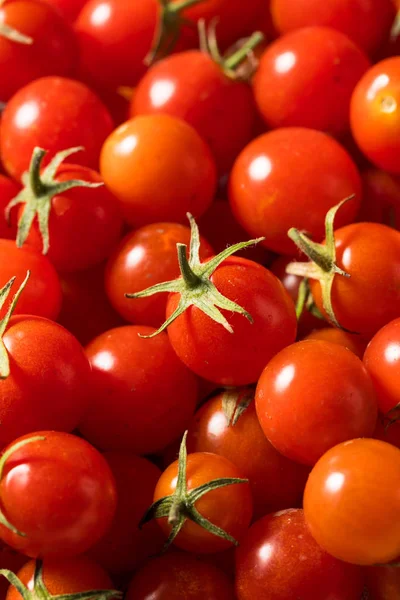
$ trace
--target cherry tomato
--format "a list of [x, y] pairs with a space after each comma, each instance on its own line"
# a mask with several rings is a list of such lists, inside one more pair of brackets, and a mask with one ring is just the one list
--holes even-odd
[[316, 242], [324, 237], [324, 218], [327, 210], [345, 198], [355, 194], [355, 199], [345, 205], [338, 215], [341, 225], [351, 222], [355, 217], [359, 207], [361, 192], [361, 180], [356, 167], [346, 151], [334, 140], [324, 133], [304, 128], [283, 128], [260, 136], [250, 143], [238, 157], [231, 172], [229, 194], [232, 210], [239, 223], [253, 236], [265, 236], [264, 245], [274, 251], [291, 256], [295, 253], [295, 246], [287, 235], [289, 228], [294, 227], [308, 232]]
[[135, 574], [129, 585], [126, 596], [126, 600], [175, 600], [234, 600], [233, 586], [226, 575], [213, 565], [204, 563], [188, 554], [178, 552], [174, 552], [169, 554], [152, 559]]
[[28, 269], [31, 274], [23, 293], [18, 302], [14, 314], [24, 314], [41, 316], [51, 319], [56, 319], [60, 311], [62, 298], [59, 278], [53, 266], [47, 258], [34, 249], [27, 246], [19, 249], [12, 240], [0, 239], [0, 287], [4, 286], [12, 277], [17, 276], [14, 285], [16, 290], [25, 279]]
[[366, 571], [366, 577], [368, 589], [372, 600], [397, 600], [400, 594], [400, 571], [397, 567], [388, 565], [388, 566], [369, 567]]
[[[174, 223], [155, 223], [140, 228], [128, 234], [116, 249], [108, 261], [105, 279], [105, 283], [107, 295], [114, 307], [124, 319], [130, 322], [158, 327], [164, 322], [166, 313], [167, 295], [157, 295], [149, 298], [135, 299], [129, 299], [125, 297], [125, 293], [137, 292], [149, 286], [179, 277], [179, 269], [176, 243], [190, 244], [190, 229], [186, 226]], [[201, 236], [200, 254], [202, 261], [215, 253], [206, 240]]]
[[[206, 402], [198, 411], [189, 427], [187, 444], [189, 452], [209, 452], [222, 455], [236, 465], [243, 474], [249, 479], [254, 503], [254, 518], [260, 517], [270, 512], [299, 505], [309, 470], [287, 459], [275, 450], [265, 437], [257, 418], [254, 400], [254, 392], [244, 389], [235, 391], [227, 391], [218, 394]], [[250, 402], [243, 412], [242, 402]]]
[[9, 356], [10, 370], [8, 377], [0, 381], [0, 420], [3, 426], [0, 430], [0, 446], [3, 447], [19, 436], [40, 429], [54, 429], [60, 431], [72, 431], [80, 422], [87, 409], [91, 392], [90, 383], [90, 366], [82, 348], [76, 339], [64, 328], [50, 320], [39, 317], [19, 315], [11, 318], [3, 340]]
[[322, 340], [338, 344], [352, 351], [358, 358], [362, 359], [367, 345], [367, 342], [360, 336], [356, 334], [352, 334], [336, 328], [334, 327], [326, 327], [313, 331], [306, 337], [303, 339], [310, 340]]
[[346, 34], [363, 49], [372, 55], [389, 34], [395, 15], [395, 11], [391, 0], [370, 0], [366, 2], [362, 0], [318, 0], [271, 0], [271, 9], [274, 25], [282, 33], [314, 25], [319, 25], [331, 27]]
[[118, 499], [117, 509], [111, 527], [98, 543], [93, 546], [89, 552], [92, 557], [109, 572], [113, 574], [129, 573], [145, 562], [147, 558], [160, 552], [163, 544], [162, 535], [155, 522], [146, 523], [140, 531], [138, 525], [143, 515], [152, 501], [154, 490], [161, 473], [160, 469], [148, 460], [126, 452], [118, 451], [110, 451], [103, 454], [112, 472], [116, 483]]
[[1, 101], [6, 102], [21, 88], [30, 82], [41, 77], [49, 75], [69, 76], [74, 72], [78, 62], [78, 52], [77, 45], [73, 30], [65, 19], [52, 7], [47, 3], [37, 0], [12, 0], [2, 4], [0, 11], [0, 22], [12, 27], [20, 33], [32, 39], [33, 43], [29, 44], [18, 43], [3, 36], [0, 37], [0, 76], [2, 83], [0, 93]]
[[371, 439], [356, 439], [338, 445], [330, 450], [320, 459], [311, 472], [306, 487], [304, 497], [304, 509], [306, 521], [314, 538], [326, 551], [342, 560], [362, 565], [384, 564], [390, 562], [400, 555], [400, 525], [397, 518], [400, 501], [397, 484], [400, 479], [400, 450], [388, 443]]
[[0, 131], [0, 151], [5, 170], [14, 178], [19, 180], [22, 174], [28, 169], [34, 147], [41, 147], [48, 151], [44, 163], [48, 162], [56, 153], [65, 149], [80, 146], [85, 150], [77, 154], [75, 158], [76, 163], [97, 169], [101, 146], [106, 137], [111, 133], [113, 125], [108, 111], [96, 95], [85, 85], [77, 81], [59, 77], [43, 77], [32, 82], [19, 90], [8, 103], [2, 115], [2, 123]]
[[195, 128], [209, 145], [215, 159], [218, 170], [222, 175], [228, 172], [238, 154], [251, 139], [255, 120], [255, 106], [251, 89], [248, 84], [228, 77], [221, 66], [214, 61], [208, 54], [199, 50], [192, 50], [171, 56], [155, 64], [140, 81], [133, 96], [131, 106], [131, 116], [150, 114], [167, 114], [184, 120]]
[[[17, 573], [21, 568], [29, 559], [11, 548], [0, 542], [0, 569], [7, 569], [13, 571], [11, 572]], [[0, 596], [2, 600], [6, 600], [7, 591], [9, 588], [9, 582], [3, 577], [1, 577], [0, 582]]]
[[386, 172], [374, 168], [370, 168], [362, 172], [363, 191], [361, 208], [358, 217], [360, 221], [376, 222], [391, 226], [396, 229], [400, 229], [400, 180]]
[[284, 35], [270, 45], [262, 56], [253, 83], [257, 105], [267, 125], [274, 128], [279, 127], [298, 126], [316, 129], [339, 136], [349, 130], [349, 108], [351, 96], [355, 85], [370, 66], [370, 62], [364, 53], [344, 34], [328, 27], [307, 27]]
[[209, 148], [192, 127], [179, 119], [165, 115], [149, 115], [132, 119], [119, 127], [105, 141], [101, 154], [101, 173], [106, 185], [119, 201], [125, 219], [129, 225], [137, 227], [163, 221], [187, 222], [186, 213], [189, 212], [195, 217], [201, 216], [211, 204], [216, 188], [216, 168]]
[[395, 174], [400, 174], [400, 86], [400, 57], [396, 56], [379, 62], [368, 70], [356, 86], [351, 99], [350, 114], [351, 127], [353, 135], [360, 148], [372, 163], [378, 167]]
[[13, 209], [10, 216], [10, 223], [7, 223], [5, 216], [5, 210], [10, 201], [18, 194], [21, 188], [12, 180], [0, 174], [0, 238], [11, 239], [15, 239], [17, 232], [17, 208]]
[[296, 343], [279, 352], [267, 365], [258, 382], [256, 396], [256, 407], [259, 420], [264, 433], [279, 452], [291, 459], [311, 466], [328, 450], [337, 444], [356, 437], [371, 436], [375, 429], [377, 417], [377, 401], [371, 380], [361, 360], [346, 348], [329, 342], [317, 340], [309, 340]]
[[125, 449], [140, 454], [149, 454], [163, 449], [181, 433], [190, 420], [195, 409], [198, 391], [196, 378], [177, 358], [169, 341], [167, 334], [163, 333], [153, 339], [144, 339], [138, 336], [152, 334], [155, 329], [145, 326], [124, 326], [104, 333], [92, 341], [85, 350], [92, 367], [93, 393], [92, 404], [81, 425], [80, 430], [87, 439], [98, 447], [106, 449]]
[[99, 452], [84, 440], [67, 433], [44, 431], [19, 438], [4, 450], [5, 452], [17, 443], [37, 436], [46, 438], [28, 442], [15, 450], [6, 460], [0, 485], [0, 494], [2, 510], [9, 522], [27, 537], [20, 536], [4, 526], [0, 525], [0, 537], [12, 547], [33, 558], [50, 556], [59, 558], [73, 556], [84, 552], [104, 535], [111, 523], [115, 511], [117, 498], [114, 480], [106, 461]]
[[237, 551], [236, 558], [236, 592], [238, 600], [286, 600], [291, 599], [304, 600], [359, 600], [363, 589], [363, 575], [361, 569], [337, 560], [320, 548], [311, 536], [305, 522], [303, 510], [288, 510], [266, 516], [253, 524]]

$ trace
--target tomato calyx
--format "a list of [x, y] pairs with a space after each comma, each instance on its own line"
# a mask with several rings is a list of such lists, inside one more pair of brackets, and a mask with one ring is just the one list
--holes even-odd
[[191, 229], [191, 235], [189, 261], [186, 256], [187, 245], [177, 243], [178, 260], [181, 273], [181, 277], [172, 281], [157, 284], [145, 290], [135, 293], [126, 293], [125, 297], [133, 299], [148, 297], [160, 292], [180, 293], [180, 299], [178, 307], [156, 332], [150, 335], [141, 337], [150, 338], [156, 336], [164, 330], [191, 306], [196, 307], [217, 323], [221, 324], [228, 332], [233, 333], [232, 327], [219, 309], [222, 309], [241, 314], [253, 324], [253, 318], [245, 309], [221, 294], [210, 280], [211, 276], [224, 260], [238, 251], [258, 243], [265, 238], [260, 238], [235, 244], [225, 249], [221, 253], [204, 263], [200, 262], [199, 252], [200, 244], [199, 230], [193, 217], [188, 212], [187, 216], [189, 220]]
[[105, 185], [101, 182], [93, 183], [81, 180], [73, 180], [58, 182], [55, 178], [58, 168], [68, 156], [84, 149], [80, 147], [71, 148], [56, 154], [49, 164], [41, 171], [41, 166], [47, 151], [38, 147], [34, 147], [29, 170], [21, 177], [24, 187], [12, 201], [6, 206], [6, 219], [10, 221], [10, 212], [13, 207], [19, 204], [25, 204], [23, 212], [19, 221], [16, 243], [19, 248], [25, 243], [36, 215], [43, 244], [42, 253], [46, 254], [50, 248], [49, 231], [49, 219], [53, 197], [64, 192], [77, 187], [96, 188]]
[[174, 48], [178, 40], [183, 25], [194, 27], [193, 22], [185, 17], [181, 14], [184, 10], [192, 6], [202, 2], [205, 0], [181, 0], [177, 2], [173, 2], [170, 0], [158, 0], [160, 7], [160, 15], [152, 47], [150, 51], [147, 55], [144, 62], [148, 66], [152, 65], [155, 61], [168, 55]]
[[[337, 327], [350, 333], [354, 333], [347, 330], [341, 326], [336, 317], [331, 300], [331, 294], [333, 282], [336, 275], [349, 278], [350, 274], [339, 268], [336, 264], [336, 252], [334, 230], [334, 222], [336, 214], [343, 205], [355, 197], [351, 195], [329, 210], [326, 216], [325, 223], [325, 244], [318, 243], [313, 241], [306, 235], [295, 228], [291, 228], [287, 234], [296, 245], [310, 260], [310, 262], [293, 262], [288, 264], [285, 271], [290, 274], [301, 276], [307, 279], [314, 279], [319, 281], [321, 286], [323, 307], [328, 317], [329, 321]], [[307, 291], [303, 286], [301, 301], [303, 303], [308, 301], [303, 298]]]
[[[0, 379], [6, 379], [10, 373], [9, 355], [2, 338], [17, 304], [18, 300], [26, 285], [30, 276], [30, 271], [27, 271], [26, 277], [12, 299], [6, 313], [2, 319], [0, 319]], [[12, 277], [0, 291], [0, 310], [3, 308], [4, 304], [8, 297], [16, 277]]]
[[[2, 455], [0, 459], [0, 481], [2, 480], [5, 464], [12, 454], [29, 443], [33, 443], [39, 441], [44, 441], [47, 439], [43, 436], [32, 436], [32, 437], [24, 439], [10, 446]], [[18, 530], [15, 526], [10, 523], [4, 514], [2, 509], [0, 509], [0, 523], [12, 532], [17, 535], [22, 537], [26, 537], [26, 534]]]
[[237, 388], [227, 389], [223, 392], [222, 399], [222, 409], [228, 425], [230, 427], [235, 425], [238, 421], [240, 417], [246, 410], [250, 404], [254, 399], [255, 391], [255, 387], [248, 387], [244, 388]]
[[[240, 45], [241, 46], [228, 56], [222, 56], [219, 49], [216, 32], [216, 27], [219, 19], [214, 19], [210, 24], [208, 30], [204, 19], [199, 21], [199, 27], [200, 47], [201, 51], [209, 55], [216, 64], [220, 66], [225, 75], [230, 79], [235, 80], [246, 81], [250, 80], [258, 66], [257, 62], [254, 58], [253, 50], [264, 40], [264, 36], [262, 32], [255, 32]], [[254, 60], [250, 62], [251, 68], [247, 70], [245, 76], [237, 70], [244, 60], [253, 58]]]
[[[31, 37], [24, 34], [12, 27], [3, 22], [2, 21], [1, 17], [4, 17], [4, 13], [0, 13], [0, 36], [5, 38], [13, 42], [25, 45], [32, 45], [34, 41]], [[5, 0], [0, 0], [0, 12], [5, 2]]]
[[210, 533], [230, 542], [234, 545], [239, 546], [238, 541], [224, 530], [212, 523], [197, 511], [195, 505], [197, 501], [211, 491], [228, 486], [238, 484], [248, 483], [248, 479], [234, 478], [221, 478], [210, 481], [196, 488], [189, 491], [187, 489], [187, 453], [186, 444], [187, 432], [185, 432], [180, 447], [178, 463], [178, 473], [176, 487], [174, 494], [160, 499], [153, 503], [143, 517], [139, 525], [139, 528], [152, 519], [167, 518], [169, 523], [172, 527], [171, 532], [164, 546], [165, 552], [177, 536], [188, 519], [192, 521]]
[[82, 592], [66, 594], [52, 595], [48, 590], [43, 579], [43, 562], [40, 560], [36, 560], [33, 582], [33, 590], [28, 589], [21, 581], [16, 574], [7, 569], [0, 569], [0, 575], [4, 576], [8, 581], [20, 594], [24, 600], [104, 600], [119, 599], [123, 596], [122, 592], [114, 590], [93, 590]]

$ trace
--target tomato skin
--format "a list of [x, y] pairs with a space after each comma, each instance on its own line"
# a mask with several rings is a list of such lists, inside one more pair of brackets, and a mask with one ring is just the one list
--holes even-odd
[[211, 564], [206, 564], [188, 554], [174, 552], [152, 559], [135, 574], [129, 585], [126, 596], [126, 600], [146, 600], [150, 598], [154, 600], [204, 600], [234, 600], [233, 585], [224, 573]]
[[53, 266], [47, 258], [34, 249], [29, 247], [18, 248], [13, 240], [0, 239], [0, 286], [3, 287], [12, 277], [17, 276], [13, 287], [17, 289], [25, 279], [28, 269], [31, 274], [29, 279], [15, 309], [14, 314], [21, 314], [36, 315], [55, 320], [60, 312], [62, 298], [59, 278]]
[[208, 452], [222, 455], [236, 465], [249, 481], [251, 487], [254, 507], [254, 520], [268, 513], [298, 505], [302, 495], [309, 470], [287, 459], [275, 450], [266, 438], [259, 424], [256, 413], [254, 399], [241, 415], [236, 423], [229, 425], [223, 410], [223, 393], [219, 393], [202, 405], [195, 415], [188, 431], [187, 446], [189, 452]]
[[306, 340], [322, 340], [338, 344], [348, 349], [355, 354], [358, 358], [363, 359], [364, 353], [367, 346], [367, 343], [361, 336], [349, 333], [334, 327], [326, 327], [314, 331], [304, 338]]
[[[148, 287], [162, 282], [178, 278], [180, 274], [177, 256], [177, 243], [183, 243], [190, 247], [190, 228], [176, 223], [154, 223], [140, 228], [127, 234], [113, 253], [108, 262], [105, 277], [105, 284], [107, 295], [114, 307], [124, 319], [133, 323], [160, 327], [165, 319], [167, 296], [159, 294], [148, 298], [130, 299], [125, 297], [125, 293], [139, 292]], [[201, 236], [200, 251], [200, 258], [204, 260], [214, 254], [213, 249], [205, 239]]]
[[[210, 279], [222, 295], [234, 301], [249, 312], [255, 321], [251, 324], [242, 314], [225, 312], [234, 331], [233, 335], [192, 305], [168, 327], [169, 338], [175, 351], [184, 364], [201, 377], [225, 386], [237, 386], [250, 384], [256, 381], [265, 365], [279, 350], [295, 340], [297, 326], [293, 302], [277, 278], [269, 271], [256, 263], [240, 257], [229, 257], [217, 268]], [[167, 305], [167, 318], [175, 311], [179, 301], [179, 294], [170, 294]]]
[[38, 0], [12, 0], [0, 8], [0, 22], [9, 25], [21, 33], [33, 39], [33, 43], [29, 45], [16, 43], [2, 36], [0, 40], [0, 76], [2, 83], [0, 94], [1, 101], [6, 102], [21, 88], [30, 82], [41, 77], [49, 75], [69, 76], [73, 74], [78, 62], [78, 49], [73, 30], [59, 13], [46, 3]]
[[0, 419], [4, 426], [0, 429], [0, 447], [4, 446], [20, 436], [39, 429], [53, 429], [61, 431], [72, 431], [80, 422], [88, 406], [91, 391], [90, 384], [90, 366], [82, 348], [72, 334], [59, 325], [48, 319], [26, 315], [18, 315], [11, 318], [3, 340], [9, 356], [10, 366], [10, 375], [0, 382]]
[[312, 466], [328, 450], [337, 444], [357, 437], [372, 436], [376, 425], [377, 415], [377, 401], [371, 380], [361, 360], [346, 348], [326, 341], [310, 340], [298, 342], [287, 347], [277, 354], [267, 365], [258, 382], [256, 394], [256, 408], [261, 427], [269, 440], [279, 452], [291, 459]]
[[399, 140], [400, 128], [400, 77], [399, 73], [400, 65], [400, 57], [396, 56], [384, 60], [371, 67], [360, 80], [354, 90], [351, 101], [350, 110], [351, 129], [354, 137], [361, 150], [374, 165], [393, 174], [400, 174], [400, 144]]
[[400, 354], [400, 317], [390, 322], [386, 326], [379, 330], [369, 343], [364, 356], [364, 363], [372, 379], [377, 395], [378, 403], [380, 411], [384, 414], [396, 407], [400, 402], [399, 382], [400, 382], [399, 366]]
[[[16, 573], [20, 570], [25, 563], [29, 560], [27, 557], [20, 554], [11, 548], [0, 542], [0, 568], [4, 569], [8, 569]], [[9, 588], [9, 583], [3, 576], [0, 581], [0, 596], [2, 600], [6, 599], [7, 592]]]
[[[196, 509], [212, 523], [221, 528], [240, 542], [249, 526], [252, 516], [252, 497], [249, 483], [241, 483], [223, 487], [209, 492], [200, 498], [195, 504]], [[201, 452], [187, 455], [187, 490], [189, 491], [215, 479], [224, 478], [245, 478], [235, 465], [224, 457], [216, 454]], [[198, 554], [205, 554], [219, 552], [232, 547], [232, 543], [210, 533], [192, 521], [187, 519], [173, 542], [180, 549]], [[176, 488], [178, 469], [178, 461], [174, 461], [162, 474], [156, 486], [154, 493], [154, 501], [173, 494]], [[158, 518], [157, 522], [167, 537], [172, 529], [167, 518]]]
[[132, 98], [130, 113], [132, 117], [147, 114], [167, 114], [184, 120], [191, 125], [209, 145], [214, 156], [219, 173], [224, 174], [228, 172], [238, 154], [251, 139], [256, 116], [254, 100], [250, 86], [246, 83], [232, 80], [227, 77], [220, 66], [208, 55], [198, 50], [192, 50], [168, 57], [152, 66], [139, 83]]
[[[97, 589], [105, 590], [114, 588], [111, 580], [107, 573], [97, 564], [85, 555], [72, 558], [66, 559], [60, 559], [48, 558], [43, 561], [43, 570], [42, 574], [44, 583], [51, 595], [59, 595], [77, 593]], [[34, 576], [36, 561], [31, 560], [20, 569], [17, 574], [23, 584], [32, 592], [34, 588]], [[7, 594], [6, 600], [21, 600], [21, 596], [17, 590], [10, 584]]]
[[163, 540], [161, 533], [155, 522], [146, 523], [140, 531], [138, 525], [143, 515], [152, 502], [154, 490], [161, 473], [160, 469], [148, 460], [127, 452], [117, 451], [110, 451], [103, 454], [113, 474], [117, 488], [118, 502], [114, 518], [110, 528], [105, 535], [89, 550], [89, 555], [108, 572], [114, 575], [131, 572], [139, 567], [152, 555], [158, 554], [162, 550]]
[[376, 427], [373, 436], [373, 438], [389, 443], [394, 446], [400, 449], [400, 422], [398, 421], [391, 422], [389, 426], [388, 420], [384, 416], [380, 415], [378, 419]]
[[297, 126], [321, 130], [336, 136], [344, 134], [349, 128], [349, 108], [351, 96], [355, 85], [370, 66], [367, 56], [344, 34], [328, 27], [307, 27], [284, 35], [270, 45], [263, 54], [253, 81], [253, 86], [257, 105], [267, 125], [273, 128]]
[[236, 553], [236, 576], [235, 587], [238, 600], [286, 600], [294, 598], [298, 600], [359, 600], [363, 589], [363, 573], [358, 567], [344, 563], [327, 554], [312, 538], [305, 522], [303, 509], [283, 511], [268, 515], [253, 524]]
[[[250, 235], [267, 237], [263, 243], [266, 247], [279, 253], [293, 256], [296, 252], [294, 243], [287, 236], [288, 230], [293, 227], [309, 232], [316, 242], [324, 238], [324, 220], [326, 212], [332, 207], [345, 198], [355, 193], [355, 199], [345, 205], [338, 214], [338, 224], [344, 225], [354, 220], [359, 208], [361, 193], [361, 180], [355, 165], [345, 150], [334, 140], [322, 132], [304, 128], [281, 128], [258, 137], [249, 144], [238, 157], [232, 169], [229, 185], [229, 198], [234, 215], [238, 221]], [[331, 185], [326, 185], [328, 179]]]
[[32, 442], [15, 451], [6, 463], [0, 486], [0, 498], [4, 513], [13, 525], [25, 533], [27, 537], [21, 537], [0, 525], [0, 537], [12, 547], [33, 558], [50, 556], [56, 558], [75, 556], [85, 551], [97, 541], [106, 531], [110, 525], [116, 508], [117, 497], [113, 476], [105, 460], [99, 452], [85, 440], [66, 433], [50, 431], [44, 431], [18, 438], [15, 442], [37, 435], [44, 436], [45, 440]]
[[86, 438], [97, 447], [105, 449], [123, 449], [139, 454], [150, 454], [162, 450], [182, 433], [194, 413], [198, 391], [197, 378], [177, 358], [165, 332], [151, 339], [143, 339], [137, 334], [148, 335], [155, 331], [152, 327], [130, 325], [117, 328], [106, 332], [95, 339], [87, 346], [86, 353], [92, 367], [93, 401], [80, 427], [81, 431]]
[[397, 600], [400, 592], [400, 572], [398, 568], [389, 566], [368, 567], [366, 571], [366, 579], [369, 592], [373, 600]]
[[62, 13], [65, 19], [72, 23], [74, 22], [80, 11], [86, 3], [86, 0], [44, 0], [48, 3], [57, 8], [58, 11]]
[[37, 79], [19, 90], [8, 103], [2, 115], [0, 134], [0, 152], [5, 169], [10, 176], [17, 180], [28, 169], [34, 147], [38, 146], [48, 150], [43, 166], [57, 153], [68, 148], [83, 146], [84, 150], [74, 156], [75, 163], [97, 169], [100, 151], [102, 143], [111, 132], [113, 127], [112, 119], [105, 107], [96, 95], [86, 85], [74, 80], [55, 76]]
[[[343, 328], [360, 334], [370, 339], [378, 330], [392, 320], [400, 316], [400, 232], [381, 224], [364, 222], [349, 225], [335, 230], [336, 265], [348, 273], [351, 277], [335, 276], [332, 287], [331, 299], [334, 312], [338, 321]], [[322, 302], [321, 287], [318, 281], [310, 279], [310, 285], [315, 304], [322, 314], [325, 314]], [[367, 298], [367, 302], [360, 302], [362, 298]]]
[[306, 521], [315, 540], [328, 552], [339, 559], [361, 565], [385, 564], [400, 556], [400, 526], [396, 517], [399, 510], [399, 496], [393, 483], [399, 481], [400, 473], [400, 449], [381, 441], [370, 439], [356, 439], [339, 445], [331, 449], [320, 459], [311, 472], [304, 492], [304, 509]]
[[362, 171], [363, 191], [361, 208], [358, 217], [360, 221], [376, 222], [391, 226], [398, 230], [400, 227], [400, 180], [384, 171], [373, 168]]
[[395, 11], [391, 0], [371, 0], [367, 2], [360, 0], [326, 0], [322, 3], [318, 0], [271, 0], [271, 11], [274, 25], [282, 34], [305, 27], [315, 25], [331, 27], [347, 35], [365, 51], [372, 54], [376, 51], [389, 34], [395, 15]]
[[21, 188], [17, 183], [5, 176], [0, 174], [0, 238], [15, 240], [17, 232], [17, 213], [18, 209], [14, 208], [11, 212], [10, 217], [10, 224], [7, 223], [5, 216], [5, 210], [10, 201], [18, 194]]
[[189, 212], [196, 218], [205, 212], [211, 203], [216, 189], [216, 167], [209, 148], [192, 127], [183, 121], [167, 115], [149, 115], [131, 119], [119, 127], [108, 137], [103, 146], [100, 159], [101, 173], [107, 186], [119, 201], [126, 222], [133, 227], [164, 221], [169, 221], [187, 223], [186, 213]]

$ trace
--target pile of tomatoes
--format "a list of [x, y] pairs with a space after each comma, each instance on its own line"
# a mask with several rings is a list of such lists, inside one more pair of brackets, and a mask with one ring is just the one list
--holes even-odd
[[114, 600], [326, 600], [400, 600], [400, 53], [399, 0], [0, 0], [0, 600]]

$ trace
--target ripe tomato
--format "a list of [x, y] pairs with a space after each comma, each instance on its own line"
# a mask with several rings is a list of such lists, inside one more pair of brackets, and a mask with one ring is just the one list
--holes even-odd
[[228, 577], [221, 571], [211, 564], [206, 564], [189, 554], [174, 552], [169, 554], [152, 559], [135, 574], [129, 585], [125, 598], [131, 600], [177, 600], [233, 600], [234, 596], [233, 586]]
[[74, 22], [80, 11], [86, 3], [87, 0], [44, 0], [48, 3], [55, 7], [63, 14], [64, 18], [71, 22]]
[[329, 449], [341, 442], [358, 437], [371, 436], [375, 428], [377, 417], [377, 402], [372, 382], [361, 360], [346, 348], [329, 342], [317, 340], [307, 340], [291, 345], [280, 352], [268, 363], [259, 380], [256, 393], [256, 407], [259, 420], [264, 433], [279, 452], [291, 459], [311, 466]]
[[400, 556], [400, 524], [397, 518], [400, 507], [400, 495], [397, 490], [400, 479], [400, 450], [388, 443], [371, 439], [356, 439], [339, 445], [331, 449], [320, 459], [311, 472], [304, 492], [304, 509], [306, 521], [314, 538], [326, 551], [342, 560], [362, 565], [385, 564]]
[[290, 599], [305, 600], [359, 600], [363, 589], [363, 574], [360, 568], [335, 559], [318, 546], [312, 537], [305, 522], [303, 510], [288, 510], [266, 516], [253, 524], [236, 553], [236, 592], [238, 600], [286, 600]]
[[[105, 279], [106, 292], [111, 303], [123, 318], [130, 322], [157, 327], [161, 326], [165, 318], [167, 299], [167, 295], [159, 295], [148, 298], [137, 299], [133, 300], [125, 297], [126, 292], [137, 292], [148, 286], [179, 277], [179, 267], [177, 255], [177, 243], [190, 244], [190, 229], [186, 226], [175, 223], [154, 223], [140, 228], [128, 234], [116, 249], [108, 261]], [[202, 261], [214, 254], [213, 249], [202, 236], [200, 251]]]
[[14, 314], [21, 314], [36, 315], [55, 320], [60, 312], [62, 298], [59, 278], [53, 266], [47, 258], [34, 249], [27, 246], [19, 249], [12, 240], [0, 239], [0, 287], [4, 286], [12, 277], [16, 277], [14, 286], [16, 290], [22, 283], [29, 269], [31, 275], [21, 296], [16, 307]]
[[322, 340], [338, 344], [352, 351], [358, 358], [362, 359], [367, 345], [367, 343], [360, 335], [348, 333], [340, 329], [333, 327], [326, 327], [313, 331], [306, 337], [303, 339], [310, 340]]
[[140, 454], [150, 454], [163, 449], [180, 435], [190, 420], [195, 410], [198, 390], [196, 377], [177, 358], [169, 341], [167, 334], [163, 333], [152, 339], [144, 339], [138, 336], [153, 333], [154, 329], [146, 326], [124, 326], [106, 332], [92, 341], [85, 350], [92, 367], [93, 397], [91, 406], [80, 427], [81, 432], [95, 446], [106, 449], [124, 449]]
[[[115, 485], [111, 471], [102, 455], [85, 440], [66, 433], [47, 431], [20, 437], [4, 450], [4, 454], [15, 447], [5, 462], [0, 485], [0, 497], [3, 514], [16, 529], [26, 534], [25, 538], [0, 524], [0, 537], [12, 547], [33, 558], [42, 557], [70, 557], [84, 552], [105, 534], [112, 521], [117, 502]], [[35, 440], [36, 436], [46, 438], [28, 442], [22, 446], [15, 446], [24, 440]]]
[[299, 505], [309, 470], [287, 459], [275, 450], [266, 438], [257, 419], [254, 400], [254, 392], [250, 389], [239, 389], [219, 393], [203, 404], [194, 417], [188, 431], [187, 443], [189, 452], [210, 452], [223, 456], [236, 465], [249, 481], [251, 487], [254, 507], [254, 519], [258, 518], [270, 512]]
[[314, 25], [333, 27], [347, 35], [364, 50], [372, 55], [388, 36], [395, 16], [394, 6], [391, 0], [370, 0], [366, 2], [362, 0], [311, 0], [271, 0], [271, 9], [274, 25], [282, 34], [293, 30]]
[[216, 188], [216, 168], [209, 148], [192, 127], [179, 119], [164, 115], [151, 115], [134, 118], [119, 127], [105, 140], [101, 155], [101, 173], [106, 185], [119, 201], [125, 218], [129, 225], [136, 227], [163, 221], [185, 222], [188, 210], [195, 218], [204, 213], [212, 201]]
[[360, 221], [376, 222], [391, 226], [398, 230], [400, 227], [400, 180], [386, 172], [373, 168], [369, 168], [362, 172], [363, 191], [361, 208], [358, 217]]
[[30, 82], [41, 77], [49, 75], [69, 76], [74, 73], [78, 60], [78, 52], [77, 45], [73, 30], [66, 20], [52, 7], [47, 3], [37, 0], [12, 0], [2, 4], [0, 11], [0, 23], [7, 25], [33, 40], [31, 44], [18, 43], [0, 35], [0, 78], [2, 82], [0, 93], [1, 101], [6, 102], [21, 88]]
[[348, 196], [355, 195], [354, 201], [346, 204], [338, 216], [342, 225], [353, 221], [359, 208], [361, 192], [361, 180], [356, 167], [346, 151], [334, 140], [324, 133], [304, 128], [283, 128], [260, 136], [254, 140], [244, 149], [235, 162], [230, 176], [229, 195], [232, 210], [239, 223], [252, 235], [265, 236], [264, 245], [274, 251], [292, 256], [295, 252], [295, 247], [287, 235], [289, 228], [293, 226], [310, 233], [314, 240], [321, 240], [324, 234], [323, 222], [327, 210]]
[[[29, 559], [11, 548], [0, 542], [0, 569], [6, 569], [10, 570], [14, 573], [17, 573], [21, 568]], [[9, 588], [9, 582], [4, 578], [6, 577], [1, 577], [0, 584], [0, 597], [4, 600], [6, 599], [7, 591]]]
[[47, 150], [46, 163], [58, 152], [68, 148], [82, 146], [85, 150], [76, 155], [76, 163], [97, 169], [101, 146], [106, 137], [111, 133], [113, 125], [108, 111], [96, 95], [84, 84], [74, 80], [58, 77], [43, 77], [32, 82], [19, 90], [8, 103], [2, 115], [0, 134], [0, 151], [3, 164], [8, 174], [18, 181], [29, 166], [33, 150], [37, 146]]
[[126, 452], [118, 451], [110, 451], [103, 454], [111, 470], [115, 480], [118, 498], [117, 508], [111, 526], [105, 535], [90, 550], [88, 554], [113, 575], [131, 572], [143, 564], [149, 557], [161, 551], [163, 543], [163, 537], [155, 522], [145, 524], [140, 531], [138, 525], [144, 513], [152, 501], [154, 490], [161, 473], [160, 469], [148, 460]]
[[397, 600], [400, 595], [400, 571], [397, 567], [388, 565], [388, 566], [367, 567], [366, 572], [366, 577], [368, 589], [372, 599], [375, 600]]
[[361, 149], [371, 162], [378, 167], [391, 173], [400, 174], [400, 76], [400, 56], [395, 56], [379, 62], [367, 71], [356, 86], [351, 99], [350, 114], [351, 127], [354, 138]]
[[399, 363], [400, 359], [400, 318], [392, 321], [377, 332], [370, 342], [366, 350], [364, 357], [364, 363], [371, 376], [377, 395], [379, 408], [382, 413], [386, 413], [393, 409], [400, 404], [400, 391], [399, 387], [400, 381]]
[[349, 128], [349, 108], [351, 96], [355, 85], [370, 66], [367, 56], [344, 34], [328, 27], [307, 27], [282, 36], [268, 47], [261, 58], [253, 83], [256, 102], [261, 114], [267, 125], [273, 128], [293, 126], [306, 127], [321, 130], [336, 136], [344, 134]]
[[7, 223], [5, 216], [5, 209], [10, 202], [20, 191], [20, 186], [7, 177], [0, 174], [0, 238], [11, 239], [15, 239], [17, 232], [17, 209], [13, 209], [10, 215], [10, 223]]

